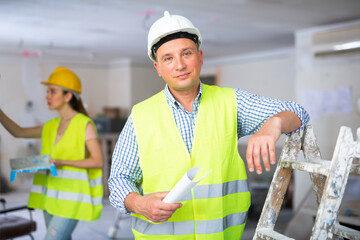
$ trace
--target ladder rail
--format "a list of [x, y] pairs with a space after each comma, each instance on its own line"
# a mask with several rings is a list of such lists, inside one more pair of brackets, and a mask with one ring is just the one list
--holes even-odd
[[[352, 164], [354, 159], [360, 158], [360, 128], [357, 129], [357, 139], [355, 142], [350, 128], [345, 127], [341, 127], [338, 137], [333, 156], [332, 161], [322, 160], [318, 144], [312, 127], [308, 125], [300, 132], [290, 135], [286, 140], [269, 189], [259, 220], [253, 239], [292, 239], [274, 231], [275, 224], [290, 180], [293, 169], [309, 172], [315, 196], [319, 206], [317, 212], [313, 229], [311, 239], [333, 239], [342, 236], [351, 239], [360, 239], [360, 232], [353, 229], [342, 226], [338, 224], [338, 218], [339, 210], [347, 182], [350, 173], [355, 174], [360, 174], [360, 163]], [[301, 162], [297, 161], [297, 157], [300, 150], [303, 151], [305, 162]]]
[[[305, 161], [306, 162], [319, 161], [323, 161], [320, 159], [322, 159], [320, 151], [314, 131], [311, 125], [304, 127], [304, 132], [302, 144], [302, 150]], [[324, 175], [323, 175], [319, 173], [310, 173], [310, 177], [312, 185], [314, 195], [315, 195], [316, 201], [319, 205], [321, 199], [326, 179], [328, 174]]]
[[353, 136], [350, 129], [345, 127], [341, 127], [338, 137], [332, 161], [331, 162], [329, 175], [325, 183], [324, 190], [318, 209], [311, 239], [333, 239], [334, 230], [340, 206], [347, 182], [353, 157], [349, 153], [353, 145]]
[[[288, 168], [284, 168], [279, 164], [278, 164], [275, 171], [264, 205], [260, 216], [256, 230], [256, 234], [260, 229], [268, 229], [273, 230], [286, 192], [290, 179], [292, 169]], [[287, 159], [295, 161], [297, 158], [298, 152], [300, 151], [301, 143], [302, 132], [298, 132], [288, 136], [285, 142], [284, 147], [281, 153], [279, 163], [283, 159]], [[255, 233], [254, 239], [262, 239], [257, 237]]]

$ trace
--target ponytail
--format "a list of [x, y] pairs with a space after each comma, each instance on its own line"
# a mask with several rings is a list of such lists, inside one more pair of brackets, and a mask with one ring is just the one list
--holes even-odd
[[85, 108], [84, 107], [83, 103], [80, 97], [77, 99], [74, 94], [70, 91], [63, 90], [64, 94], [69, 93], [67, 92], [71, 92], [72, 93], [72, 97], [69, 103], [72, 108], [76, 111], [81, 113], [87, 116], [88, 116], [88, 114]]

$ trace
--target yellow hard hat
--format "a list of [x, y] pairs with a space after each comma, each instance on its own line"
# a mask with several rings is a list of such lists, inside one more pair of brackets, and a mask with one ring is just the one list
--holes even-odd
[[57, 67], [50, 76], [47, 82], [41, 82], [41, 84], [47, 85], [51, 84], [59, 86], [64, 88], [70, 90], [74, 91], [78, 93], [81, 93], [81, 82], [77, 75], [67, 68], [63, 67]]

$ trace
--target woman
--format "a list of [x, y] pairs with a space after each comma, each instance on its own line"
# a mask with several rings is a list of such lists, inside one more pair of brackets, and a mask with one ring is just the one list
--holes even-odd
[[57, 110], [60, 117], [51, 120], [40, 126], [25, 128], [19, 126], [9, 118], [0, 110], [0, 122], [14, 137], [29, 138], [42, 138], [42, 147], [41, 154], [49, 154], [57, 169], [57, 177], [53, 176], [48, 172], [39, 172], [34, 175], [34, 179], [27, 206], [43, 210], [47, 231], [45, 239], [71, 239], [71, 235], [79, 220], [93, 221], [101, 217], [103, 189], [102, 182], [102, 167], [104, 163], [101, 147], [97, 137], [95, 125], [87, 115], [80, 98], [81, 88], [81, 83], [78, 77], [70, 70], [64, 67], [57, 67], [46, 82], [40, 82], [48, 87], [46, 99], [50, 110]]

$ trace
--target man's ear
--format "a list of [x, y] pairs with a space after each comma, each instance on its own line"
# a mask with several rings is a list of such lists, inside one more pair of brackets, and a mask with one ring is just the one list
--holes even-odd
[[154, 63], [154, 66], [156, 69], [159, 77], [161, 77], [161, 68], [156, 60]]

